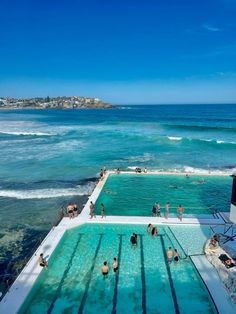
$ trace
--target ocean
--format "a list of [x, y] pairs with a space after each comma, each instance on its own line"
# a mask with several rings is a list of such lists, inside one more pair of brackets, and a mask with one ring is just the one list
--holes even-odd
[[10, 275], [15, 275], [22, 267], [24, 263], [50, 229], [59, 219], [60, 209], [71, 201], [76, 201], [80, 208], [94, 188], [100, 169], [105, 166], [109, 169], [118, 168], [127, 170], [139, 167], [155, 170], [202, 173], [213, 173], [218, 174], [225, 172], [232, 174], [236, 169], [236, 105], [168, 105], [162, 106], [141, 105], [137, 106], [121, 106], [117, 108], [104, 110], [4, 110], [0, 111], [0, 259], [1, 281], [4, 286]]

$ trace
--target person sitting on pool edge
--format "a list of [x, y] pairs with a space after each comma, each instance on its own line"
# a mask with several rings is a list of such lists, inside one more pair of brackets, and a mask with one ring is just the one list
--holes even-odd
[[107, 264], [107, 261], [104, 261], [103, 266], [102, 264], [101, 271], [104, 279], [105, 277], [106, 279], [107, 274], [108, 276], [109, 268]]
[[137, 234], [133, 233], [130, 238], [130, 242], [132, 247], [136, 247], [137, 245]]
[[39, 257], [38, 262], [41, 267], [48, 267], [48, 263], [44, 257], [43, 258], [43, 253], [41, 253]]

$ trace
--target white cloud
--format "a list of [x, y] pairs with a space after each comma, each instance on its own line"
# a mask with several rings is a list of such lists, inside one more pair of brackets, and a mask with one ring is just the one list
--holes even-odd
[[208, 31], [212, 32], [216, 32], [221, 31], [221, 29], [217, 27], [213, 26], [209, 24], [203, 24], [202, 27]]

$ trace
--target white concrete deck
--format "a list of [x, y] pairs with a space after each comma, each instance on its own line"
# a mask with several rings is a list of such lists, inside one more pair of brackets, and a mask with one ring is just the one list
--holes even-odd
[[219, 312], [219, 314], [235, 314], [236, 312], [236, 308], [231, 301], [228, 294], [225, 289], [224, 286], [219, 279], [219, 278], [218, 274], [216, 270], [203, 255], [198, 255], [200, 256], [191, 256], [191, 258], [197, 269], [199, 273], [206, 285], [216, 305]]
[[[66, 217], [62, 219], [58, 226], [53, 228], [33, 255], [18, 277], [0, 303], [0, 314], [16, 314], [20, 308], [29, 293], [40, 273], [47, 270], [38, 265], [38, 258], [40, 253], [44, 253], [45, 257], [49, 258], [67, 229], [73, 228], [85, 223], [104, 223], [137, 224], [146, 224], [150, 223], [158, 225], [200, 225], [204, 224], [209, 225], [223, 225], [226, 223], [219, 214], [217, 218], [202, 219], [192, 218], [185, 218], [185, 216], [181, 222], [178, 218], [170, 218], [167, 220], [163, 217], [151, 217], [129, 216], [107, 216], [103, 218], [99, 216], [90, 220], [89, 209], [90, 200], [95, 203], [110, 173], [115, 173], [113, 172], [107, 172], [105, 178], [97, 184], [92, 194], [89, 198], [82, 212], [76, 217], [72, 219]], [[193, 260], [200, 274], [207, 285], [210, 292], [215, 289], [215, 294], [212, 293], [213, 298], [216, 299], [221, 295], [221, 299], [227, 298], [227, 296], [223, 295], [219, 284], [220, 282], [214, 273], [214, 268], [209, 268], [208, 262], [204, 256], [202, 257], [192, 257]], [[157, 172], [148, 172], [148, 174], [170, 174], [187, 175], [184, 173], [175, 173]], [[233, 312], [219, 311], [220, 314], [227, 314], [236, 313], [236, 308]], [[213, 279], [209, 280], [211, 272], [214, 279], [214, 289], [212, 287]], [[226, 309], [230, 310], [229, 304]], [[135, 172], [124, 172], [129, 174]], [[139, 175], [146, 175], [145, 172]]]

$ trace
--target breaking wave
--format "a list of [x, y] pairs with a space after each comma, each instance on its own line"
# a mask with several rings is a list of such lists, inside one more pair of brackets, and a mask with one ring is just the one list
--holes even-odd
[[0, 131], [0, 134], [10, 135], [21, 136], [48, 136], [57, 135], [55, 134], [43, 132], [31, 132], [17, 131], [19, 132], [13, 131]]
[[65, 189], [61, 188], [57, 189], [50, 188], [48, 189], [26, 190], [0, 190], [0, 197], [14, 198], [19, 199], [40, 199], [53, 198], [69, 196], [77, 195], [81, 196], [86, 195], [90, 195], [95, 187], [95, 183], [93, 182], [89, 182], [88, 184], [84, 185], [79, 185], [74, 188], [69, 188]]
[[182, 137], [181, 137], [167, 136], [167, 137], [169, 140], [178, 141], [182, 140]]
[[219, 139], [201, 139], [186, 137], [185, 138], [176, 136], [167, 136], [168, 140], [173, 141], [181, 141], [186, 142], [199, 143], [203, 142], [202, 143], [206, 142], [205, 143], [219, 144], [232, 145], [236, 145], [236, 142], [232, 141], [226, 141]]

